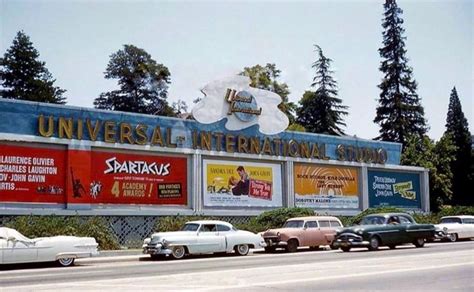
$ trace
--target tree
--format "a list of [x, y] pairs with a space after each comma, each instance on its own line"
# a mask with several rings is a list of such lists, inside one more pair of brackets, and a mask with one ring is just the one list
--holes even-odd
[[417, 88], [417, 84], [412, 75], [412, 68], [408, 66], [408, 60], [406, 57], [404, 30], [402, 26], [403, 20], [401, 17], [402, 11], [397, 5], [395, 0], [386, 0], [384, 6], [385, 10], [384, 14], [385, 18], [381, 26], [384, 28], [383, 37], [383, 47], [379, 49], [380, 55], [383, 59], [379, 68], [383, 72], [384, 77], [379, 87], [381, 91], [375, 118], [374, 122], [380, 125], [379, 135], [376, 139], [398, 142], [405, 145], [408, 136], [412, 134], [423, 136], [427, 130], [426, 122], [424, 116], [424, 109], [421, 104], [421, 100], [416, 92]]
[[252, 67], [245, 67], [244, 70], [239, 74], [241, 75], [248, 76], [251, 80], [250, 86], [261, 89], [271, 91], [277, 94], [282, 98], [282, 102], [279, 106], [279, 109], [284, 112], [287, 116], [289, 120], [290, 125], [294, 123], [295, 121], [294, 113], [296, 108], [296, 105], [288, 100], [288, 96], [290, 93], [289, 88], [287, 84], [278, 82], [279, 76], [280, 78], [281, 70], [277, 69], [275, 64], [267, 63], [264, 68], [260, 65], [256, 65]]
[[334, 72], [330, 70], [332, 60], [324, 55], [322, 50], [319, 46], [315, 45], [316, 51], [318, 54], [318, 60], [314, 62], [312, 66], [315, 70], [315, 76], [311, 85], [316, 91], [306, 91], [299, 102], [300, 106], [297, 110], [297, 122], [306, 128], [307, 132], [321, 133], [325, 133], [333, 135], [340, 135], [345, 133], [340, 127], [346, 125], [343, 121], [342, 117], [348, 114], [346, 110], [349, 107], [342, 105], [342, 99], [337, 97], [337, 83], [332, 76]]
[[167, 67], [162, 64], [158, 64], [145, 50], [132, 45], [124, 45], [123, 49], [118, 51], [110, 56], [110, 60], [104, 73], [106, 79], [118, 79], [119, 90], [102, 93], [93, 103], [96, 108], [120, 111], [150, 114], [154, 115], [171, 116], [176, 115], [167, 102], [168, 86], [170, 83], [170, 73]]
[[453, 175], [451, 171], [450, 164], [455, 158], [456, 147], [453, 143], [451, 134], [447, 133], [436, 143], [425, 135], [422, 137], [415, 135], [408, 136], [405, 149], [401, 157], [401, 163], [404, 165], [418, 166], [428, 168], [429, 172], [430, 205], [432, 210], [439, 210], [440, 206], [449, 203], [452, 197], [452, 179]]
[[179, 98], [177, 102], [173, 102], [172, 105], [173, 110], [178, 116], [187, 112], [188, 108], [188, 106], [185, 101], [184, 101], [180, 99]]
[[453, 141], [457, 148], [455, 155], [455, 159], [451, 162], [451, 169], [453, 173], [453, 203], [461, 205], [474, 205], [474, 194], [468, 191], [472, 186], [470, 182], [471, 152], [471, 134], [469, 130], [468, 122], [462, 110], [461, 104], [455, 87], [451, 91], [446, 123], [446, 133], [450, 133], [453, 137]]
[[34, 47], [29, 37], [23, 31], [19, 31], [16, 36], [11, 46], [0, 60], [0, 77], [2, 88], [0, 91], [0, 96], [4, 98], [34, 101], [41, 102], [61, 104], [65, 104], [65, 97], [62, 95], [67, 91], [59, 87], [54, 86], [55, 80], [52, 75], [45, 66], [45, 62], [39, 61], [39, 53]]

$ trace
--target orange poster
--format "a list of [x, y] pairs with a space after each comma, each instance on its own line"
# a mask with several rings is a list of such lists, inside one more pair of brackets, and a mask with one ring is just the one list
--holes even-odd
[[359, 203], [358, 197], [359, 193], [359, 177], [357, 168], [349, 167], [327, 166], [295, 163], [294, 168], [294, 178], [295, 202], [297, 206], [323, 208], [359, 208]]

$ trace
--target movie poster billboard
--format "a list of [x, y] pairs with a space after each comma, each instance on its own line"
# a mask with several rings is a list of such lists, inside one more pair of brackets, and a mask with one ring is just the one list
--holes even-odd
[[62, 149], [31, 147], [25, 147], [9, 145], [0, 145], [0, 202], [27, 202], [50, 203], [65, 203], [66, 197], [65, 191], [66, 175], [66, 151]]
[[382, 207], [386, 206], [413, 209], [421, 209], [421, 198], [420, 177], [420, 173], [407, 173], [390, 171], [374, 170], [368, 170], [369, 207]]
[[330, 209], [355, 209], [359, 208], [359, 173], [357, 169], [352, 167], [332, 166], [326, 166], [310, 164], [294, 163], [294, 170], [295, 205], [299, 207], [319, 208]]
[[277, 164], [249, 162], [226, 161], [210, 160], [203, 160], [203, 186], [204, 206], [243, 207], [282, 207], [282, 188], [281, 165]]
[[92, 151], [92, 165], [90, 182], [86, 190], [87, 201], [91, 203], [132, 204], [182, 205], [187, 205], [187, 159], [183, 157], [176, 157], [145, 155], [136, 154]]

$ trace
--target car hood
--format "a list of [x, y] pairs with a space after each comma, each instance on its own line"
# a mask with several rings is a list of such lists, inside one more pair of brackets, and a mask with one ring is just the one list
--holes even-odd
[[180, 237], [184, 236], [195, 235], [196, 233], [196, 231], [174, 231], [172, 232], [163, 232], [153, 233], [151, 236], [151, 238], [165, 238]]
[[345, 227], [343, 228], [338, 230], [337, 234], [348, 233], [356, 233], [361, 231], [363, 232], [367, 232], [376, 231], [381, 229], [386, 228], [386, 225], [356, 225], [354, 226], [349, 227]]
[[462, 226], [462, 224], [454, 223], [446, 223], [444, 224], [436, 224], [435, 226], [437, 230], [444, 230], [445, 227], [448, 230], [457, 230], [461, 228]]
[[274, 229], [270, 229], [261, 233], [263, 237], [264, 236], [277, 236], [278, 233], [283, 234], [296, 233], [300, 231], [300, 229], [298, 228], [278, 228]]

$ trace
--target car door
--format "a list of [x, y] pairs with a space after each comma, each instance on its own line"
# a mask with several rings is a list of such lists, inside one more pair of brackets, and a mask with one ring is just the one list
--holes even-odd
[[384, 244], [400, 244], [406, 242], [406, 230], [407, 226], [400, 224], [399, 216], [391, 216], [387, 219], [387, 223], [382, 230], [379, 231], [379, 234]]
[[222, 251], [222, 240], [226, 238], [222, 235], [219, 235], [219, 232], [217, 230], [216, 224], [202, 224], [199, 231], [197, 236], [196, 253], [210, 253]]
[[0, 264], [1, 264], [5, 263], [3, 261], [3, 251], [6, 246], [6, 238], [4, 238], [0, 237]]
[[334, 229], [331, 227], [330, 222], [329, 220], [318, 220], [319, 227], [321, 235], [321, 239], [320, 240], [319, 245], [324, 245], [329, 243], [333, 237], [334, 235]]
[[228, 226], [220, 224], [216, 224], [217, 229], [218, 233], [219, 243], [219, 252], [224, 252], [228, 250], [229, 249], [229, 245], [231, 246], [230, 248], [231, 250], [234, 245], [239, 244], [243, 242], [236, 242], [236, 236], [234, 236], [236, 232], [233, 230]]
[[323, 239], [323, 235], [320, 229], [316, 220], [310, 220], [305, 222], [301, 238], [300, 246], [317, 246], [322, 244]]
[[34, 242], [30, 242], [15, 240], [10, 239], [9, 241], [7, 238], [5, 246], [2, 248], [3, 254], [3, 263], [16, 263], [33, 262], [37, 261], [37, 249], [34, 244]]
[[465, 238], [473, 238], [474, 236], [474, 218], [463, 218], [462, 221], [462, 229], [463, 229], [465, 234], [464, 235]]

